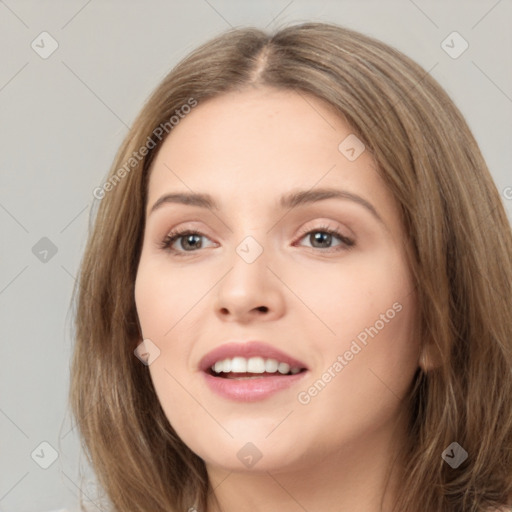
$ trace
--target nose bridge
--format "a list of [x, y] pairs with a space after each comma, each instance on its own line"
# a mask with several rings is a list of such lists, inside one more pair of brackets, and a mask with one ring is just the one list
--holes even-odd
[[[265, 251], [263, 243], [259, 242], [253, 235], [246, 235], [243, 239], [236, 247], [236, 252], [240, 259], [242, 259], [246, 264], [250, 265], [258, 260], [265, 260], [266, 257], [261, 258], [261, 257]], [[260, 240], [262, 239], [262, 235], [257, 235]]]
[[259, 269], [262, 264], [267, 260], [267, 246], [269, 242], [269, 230], [265, 220], [261, 213], [264, 209], [264, 204], [261, 199], [253, 202], [244, 201], [239, 196], [237, 205], [233, 211], [237, 212], [231, 223], [233, 231], [231, 233], [236, 245], [234, 246], [235, 254], [233, 255], [232, 264], [250, 273], [254, 272], [253, 264]]
[[232, 269], [228, 275], [229, 285], [232, 293], [238, 293], [241, 297], [250, 297], [265, 288], [268, 277], [268, 269], [266, 268], [268, 253], [265, 249], [264, 245], [257, 240], [254, 235], [247, 235], [238, 243], [230, 260]]
[[241, 318], [254, 313], [250, 312], [277, 312], [281, 306], [281, 300], [279, 291], [276, 287], [276, 283], [272, 281], [273, 276], [267, 267], [270, 250], [255, 237], [264, 238], [264, 229], [252, 231], [251, 235], [246, 235], [234, 248], [234, 252], [230, 260], [230, 270], [223, 280], [219, 283], [216, 308], [218, 312]]

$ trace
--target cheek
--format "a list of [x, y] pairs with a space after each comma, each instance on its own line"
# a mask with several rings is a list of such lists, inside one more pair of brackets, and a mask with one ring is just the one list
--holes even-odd
[[[297, 417], [314, 424], [311, 429], [327, 432], [330, 440], [325, 442], [326, 450], [331, 442], [354, 442], [394, 421], [403, 405], [402, 398], [406, 396], [418, 365], [418, 344], [415, 338], [414, 322], [416, 307], [413, 295], [392, 306], [384, 297], [375, 297], [374, 311], [363, 308], [363, 313], [354, 311], [358, 316], [356, 320], [347, 317], [346, 325], [339, 324], [341, 335], [329, 344], [323, 344], [323, 363], [302, 387], [297, 397]], [[353, 334], [344, 334], [343, 329]]]
[[172, 300], [172, 296], [157, 278], [156, 272], [142, 268], [138, 273], [135, 285], [135, 301], [139, 320], [144, 338], [156, 339], [160, 338], [165, 331], [171, 327], [170, 322], [170, 315], [166, 315], [165, 312], [172, 310], [172, 304], [168, 301]]
[[[301, 403], [311, 401], [314, 409], [321, 415], [322, 410], [334, 410], [339, 407], [356, 414], [366, 414], [360, 406], [387, 414], [394, 410], [398, 403], [397, 397], [405, 395], [418, 365], [419, 341], [416, 330], [416, 317], [417, 313], [416, 296], [406, 260], [400, 252], [387, 250], [363, 257], [354, 258], [336, 271], [330, 270], [324, 275], [303, 278], [303, 293], [318, 312], [324, 326], [319, 322], [309, 324], [309, 335], [322, 354], [321, 363], [304, 387]], [[324, 287], [318, 287], [319, 282], [326, 283]]]
[[[143, 256], [139, 265], [135, 285], [135, 300], [137, 312], [144, 337], [163, 341], [172, 338], [175, 329], [186, 323], [188, 314], [199, 301], [207, 288], [203, 291], [201, 286], [197, 286], [197, 281], [190, 270], [177, 270], [170, 272], [169, 265], [164, 264], [156, 264]], [[189, 284], [195, 282], [194, 287]]]
[[[375, 289], [370, 293], [361, 292], [343, 299], [344, 307], [336, 324], [333, 318], [333, 325], [337, 335], [333, 342], [323, 345], [324, 363], [321, 373], [313, 376], [311, 383], [318, 388], [323, 396], [316, 402], [319, 407], [326, 406], [328, 410], [341, 406], [347, 411], [352, 411], [356, 417], [374, 413], [381, 417], [389, 415], [396, 411], [401, 399], [407, 392], [417, 367], [420, 347], [416, 319], [417, 312], [416, 297], [405, 283], [381, 277], [380, 281], [372, 282], [376, 288], [383, 286], [380, 290]], [[326, 381], [325, 391], [321, 384]], [[316, 386], [319, 378], [322, 382]]]
[[[155, 391], [166, 416], [173, 425], [188, 416], [186, 404], [190, 405], [190, 398], [184, 390], [188, 369], [186, 363], [189, 356], [190, 346], [186, 338], [186, 333], [193, 332], [193, 316], [190, 312], [194, 297], [187, 298], [187, 293], [193, 295], [192, 288], [184, 285], [183, 273], [174, 272], [175, 278], [159, 266], [151, 264], [141, 257], [135, 284], [135, 301], [143, 338], [151, 340], [159, 349], [159, 354], [148, 367]], [[175, 290], [182, 290], [178, 295]]]
[[[198, 331], [201, 313], [202, 300], [207, 292], [212, 286], [208, 279], [198, 279], [198, 271], [187, 267], [171, 269], [166, 261], [157, 262], [143, 255], [140, 262], [135, 283], [135, 302], [143, 337], [152, 341], [159, 349], [159, 355], [149, 367], [154, 384], [163, 404], [170, 400], [169, 394], [179, 389], [179, 383], [188, 377], [192, 371], [190, 354], [194, 344], [194, 338]], [[173, 380], [171, 375], [176, 377], [178, 381]]]
[[366, 330], [371, 328], [377, 323], [378, 330], [390, 333], [400, 325], [400, 319], [409, 315], [405, 307], [414, 293], [408, 266], [401, 253], [385, 246], [381, 250], [361, 252], [349, 255], [336, 265], [312, 262], [310, 268], [291, 269], [283, 272], [283, 281], [293, 283], [294, 293], [303, 304], [297, 303], [297, 308], [304, 310], [304, 305], [309, 309], [298, 322], [303, 322], [309, 331], [308, 336], [321, 345], [322, 352], [332, 357], [333, 352], [341, 350], [362, 332], [360, 338], [364, 341]]

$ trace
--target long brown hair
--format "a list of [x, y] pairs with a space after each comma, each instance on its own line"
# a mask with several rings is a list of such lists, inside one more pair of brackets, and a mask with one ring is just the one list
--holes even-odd
[[[141, 339], [134, 299], [134, 287], [144, 228], [147, 185], [151, 162], [167, 134], [173, 132], [170, 120], [184, 106], [255, 84], [311, 94], [326, 101], [344, 118], [372, 154], [398, 205], [411, 248], [408, 255], [418, 294], [420, 321], [419, 336], [427, 356], [410, 387], [409, 438], [404, 443], [405, 473], [394, 510], [401, 512], [475, 512], [505, 505], [512, 495], [512, 237], [504, 207], [476, 142], [459, 110], [439, 85], [424, 69], [395, 49], [357, 32], [330, 24], [308, 23], [284, 28], [272, 35], [253, 28], [231, 30], [198, 48], [172, 70], [153, 93], [137, 117], [118, 152], [106, 182], [95, 195], [101, 199], [83, 259], [76, 294], [76, 342], [71, 371], [70, 404], [95, 473], [116, 511], [158, 512], [204, 510], [210, 488], [204, 464], [177, 436], [160, 406], [147, 369], [133, 354]], [[468, 457], [456, 470], [444, 461], [441, 454], [454, 441], [467, 451]]]

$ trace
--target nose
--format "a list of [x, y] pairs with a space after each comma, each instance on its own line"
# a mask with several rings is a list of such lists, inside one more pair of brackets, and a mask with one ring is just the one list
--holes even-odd
[[253, 261], [247, 260], [242, 253], [235, 252], [231, 261], [231, 269], [218, 285], [215, 301], [215, 311], [221, 320], [243, 323], [248, 323], [255, 320], [275, 320], [283, 315], [285, 307], [283, 284], [268, 267], [269, 254], [265, 250]]

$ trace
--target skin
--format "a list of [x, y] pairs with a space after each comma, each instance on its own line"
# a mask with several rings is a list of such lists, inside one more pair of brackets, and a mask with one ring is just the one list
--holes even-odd
[[[320, 99], [300, 93], [263, 87], [232, 93], [198, 104], [172, 131], [153, 162], [149, 183], [144, 242], [135, 287], [136, 304], [143, 336], [159, 347], [160, 354], [148, 368], [166, 417], [184, 442], [204, 460], [220, 507], [210, 498], [208, 510], [239, 511], [281, 511], [326, 510], [378, 512], [391, 461], [406, 434], [402, 397], [406, 395], [420, 362], [421, 351], [416, 326], [417, 300], [405, 252], [405, 237], [394, 198], [379, 175], [368, 150], [351, 162], [337, 147], [353, 130]], [[215, 394], [206, 386], [197, 364], [207, 352], [229, 341], [263, 340], [307, 364], [310, 372], [297, 384], [259, 402], [236, 403]], [[382, 223], [360, 204], [346, 199], [333, 198], [282, 210], [279, 206], [279, 197], [292, 191], [328, 188], [350, 191], [371, 203], [382, 219]], [[364, 346], [338, 373], [332, 369], [362, 331], [374, 325], [397, 302], [402, 308]], [[188, 192], [209, 193], [219, 204], [219, 211], [196, 206], [166, 203], [150, 213], [152, 206], [165, 193]], [[184, 236], [172, 245], [182, 256], [160, 248], [161, 241], [176, 227], [199, 230], [202, 236], [191, 249]], [[248, 235], [254, 238], [264, 251], [253, 263], [247, 263], [235, 250]], [[327, 226], [356, 242], [349, 250], [334, 235], [330, 242], [316, 243], [313, 235]], [[298, 393], [306, 391], [331, 367], [331, 379], [307, 404], [299, 402]], [[236, 455], [250, 441], [263, 456], [249, 469]], [[392, 477], [382, 510], [390, 510], [390, 502], [399, 479]]]

